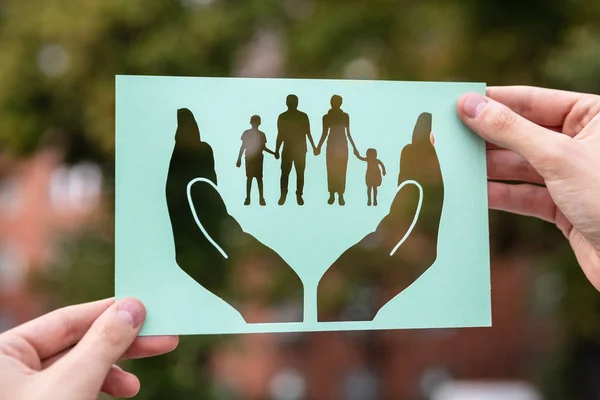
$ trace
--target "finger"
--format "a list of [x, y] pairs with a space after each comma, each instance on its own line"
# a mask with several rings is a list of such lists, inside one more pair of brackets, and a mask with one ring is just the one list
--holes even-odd
[[555, 126], [539, 125], [547, 129], [557, 133], [563, 133], [563, 127], [561, 126]]
[[497, 182], [488, 182], [489, 208], [527, 216], [532, 216], [556, 224], [561, 231], [568, 237], [570, 224], [568, 221], [556, 206], [547, 189], [543, 187], [527, 184], [514, 185]]
[[486, 150], [494, 150], [503, 149], [502, 147], [497, 145], [493, 143], [487, 142], [486, 140]]
[[79, 341], [88, 330], [92, 324], [110, 305], [114, 303], [114, 298], [72, 306], [59, 309], [15, 328], [10, 332], [17, 335], [27, 341], [36, 351], [40, 360], [50, 357], [72, 346]]
[[118, 365], [113, 365], [109, 371], [102, 386], [101, 391], [111, 396], [121, 398], [131, 398], [138, 394], [140, 387], [139, 379], [135, 375], [123, 370]]
[[544, 180], [541, 176], [526, 159], [517, 153], [509, 150], [489, 150], [487, 153], [487, 171], [489, 179], [497, 180], [518, 181], [540, 184], [545, 184]]
[[[136, 359], [156, 356], [173, 351], [177, 346], [179, 340], [177, 336], [155, 336], [153, 337], [138, 337], [121, 357], [119, 361], [131, 359]], [[63, 357], [72, 348], [69, 348], [42, 361], [42, 369], [47, 368]]]
[[138, 337], [124, 354], [121, 358], [121, 360], [132, 359], [136, 359], [156, 356], [171, 352], [178, 346], [179, 340], [177, 336], [150, 336], [146, 337]]
[[52, 365], [56, 362], [64, 357], [72, 348], [73, 347], [70, 347], [50, 357], [43, 360], [42, 360], [41, 364], [41, 368], [42, 370], [47, 368]]
[[570, 154], [577, 153], [573, 139], [566, 136], [541, 127], [520, 116], [504, 105], [476, 93], [470, 93], [460, 98], [457, 111], [462, 120], [466, 124], [484, 139], [506, 149], [515, 151], [527, 159], [540, 174], [546, 179], [560, 179], [566, 170]]
[[486, 92], [489, 97], [509, 107], [514, 111], [525, 118], [537, 124], [541, 125], [558, 127], [563, 125], [566, 118], [577, 102], [590, 95], [565, 91], [534, 87], [522, 86], [508, 86], [506, 87], [489, 87]]
[[[141, 302], [135, 299], [125, 299], [116, 303], [106, 310], [92, 325], [90, 329], [76, 346], [60, 360], [44, 371], [53, 381], [58, 386], [67, 393], [85, 393], [91, 395], [98, 393], [105, 378], [112, 365], [120, 358], [131, 345], [139, 331], [145, 318], [145, 310]], [[76, 375], [73, 371], [77, 371]]]
[[[487, 142], [486, 143], [486, 149], [491, 150], [502, 149], [504, 148], [493, 143]], [[562, 126], [559, 127], [543, 126], [546, 129], [551, 130], [558, 133], [562, 133]]]

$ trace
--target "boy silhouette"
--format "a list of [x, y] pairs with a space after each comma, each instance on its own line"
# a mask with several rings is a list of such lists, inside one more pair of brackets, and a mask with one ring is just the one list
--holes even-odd
[[275, 153], [266, 147], [267, 140], [265, 133], [258, 129], [261, 123], [261, 118], [257, 115], [253, 115], [250, 120], [252, 128], [244, 131], [241, 137], [242, 143], [239, 153], [236, 165], [238, 168], [241, 167], [241, 158], [245, 152], [246, 182], [246, 197], [244, 205], [250, 205], [251, 199], [251, 194], [252, 180], [256, 178], [259, 191], [259, 203], [262, 207], [266, 205], [263, 193], [263, 150], [276, 156]]

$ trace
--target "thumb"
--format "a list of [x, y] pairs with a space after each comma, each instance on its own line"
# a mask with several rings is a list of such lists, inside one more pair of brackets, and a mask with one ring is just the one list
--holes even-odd
[[485, 140], [504, 148], [515, 151], [528, 160], [537, 171], [546, 179], [558, 179], [568, 160], [568, 154], [572, 153], [569, 149], [574, 146], [573, 140], [567, 136], [547, 129], [529, 121], [516, 113], [508, 107], [489, 98], [476, 93], [469, 93], [460, 98], [457, 108], [457, 112], [464, 123]]
[[63, 398], [70, 398], [74, 393], [89, 396], [93, 398], [99, 393], [108, 372], [113, 365], [130, 346], [136, 338], [145, 318], [145, 308], [139, 300], [128, 298], [117, 302], [109, 308], [94, 322], [89, 330], [77, 345], [60, 360], [46, 370], [46, 374], [51, 376], [51, 383], [55, 389], [70, 395]]

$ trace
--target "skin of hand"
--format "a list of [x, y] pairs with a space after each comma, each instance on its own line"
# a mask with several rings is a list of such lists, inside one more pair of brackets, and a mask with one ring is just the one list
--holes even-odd
[[0, 398], [14, 400], [35, 400], [39, 399], [68, 400], [81, 400], [96, 399], [99, 393], [103, 392], [116, 397], [134, 397], [140, 389], [140, 383], [136, 376], [120, 369], [115, 363], [121, 360], [148, 357], [163, 354], [176, 348], [178, 341], [177, 336], [136, 337], [145, 319], [145, 308], [139, 300], [129, 298], [115, 302], [113, 298], [59, 309], [1, 334], [0, 335]]
[[464, 123], [488, 142], [487, 149], [488, 185], [490, 208], [539, 218], [555, 224], [567, 238], [585, 274], [596, 289], [600, 290], [600, 96], [540, 88], [516, 86], [512, 87], [491, 87], [487, 89], [487, 97], [473, 93], [466, 94], [459, 100], [457, 111]]

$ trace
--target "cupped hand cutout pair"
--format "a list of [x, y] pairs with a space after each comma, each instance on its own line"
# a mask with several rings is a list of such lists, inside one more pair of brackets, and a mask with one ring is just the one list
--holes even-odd
[[[243, 230], [239, 223], [230, 215], [218, 191], [213, 151], [209, 144], [202, 141], [196, 120], [189, 109], [179, 109], [177, 114], [178, 125], [166, 183], [166, 198], [174, 240], [176, 261], [180, 268], [199, 284], [235, 308], [248, 323], [283, 322], [301, 322], [303, 318], [304, 290], [302, 281], [291, 267], [274, 251]], [[443, 203], [443, 185], [440, 167], [435, 150], [430, 141], [432, 115], [424, 112], [418, 119], [413, 132], [412, 142], [403, 149], [401, 156], [398, 190], [387, 215], [373, 232], [344, 252], [327, 271], [319, 282], [317, 304], [319, 321], [370, 321], [386, 303], [413, 283], [433, 264], [437, 257], [437, 238]], [[280, 309], [286, 312], [264, 313], [264, 309]]]

